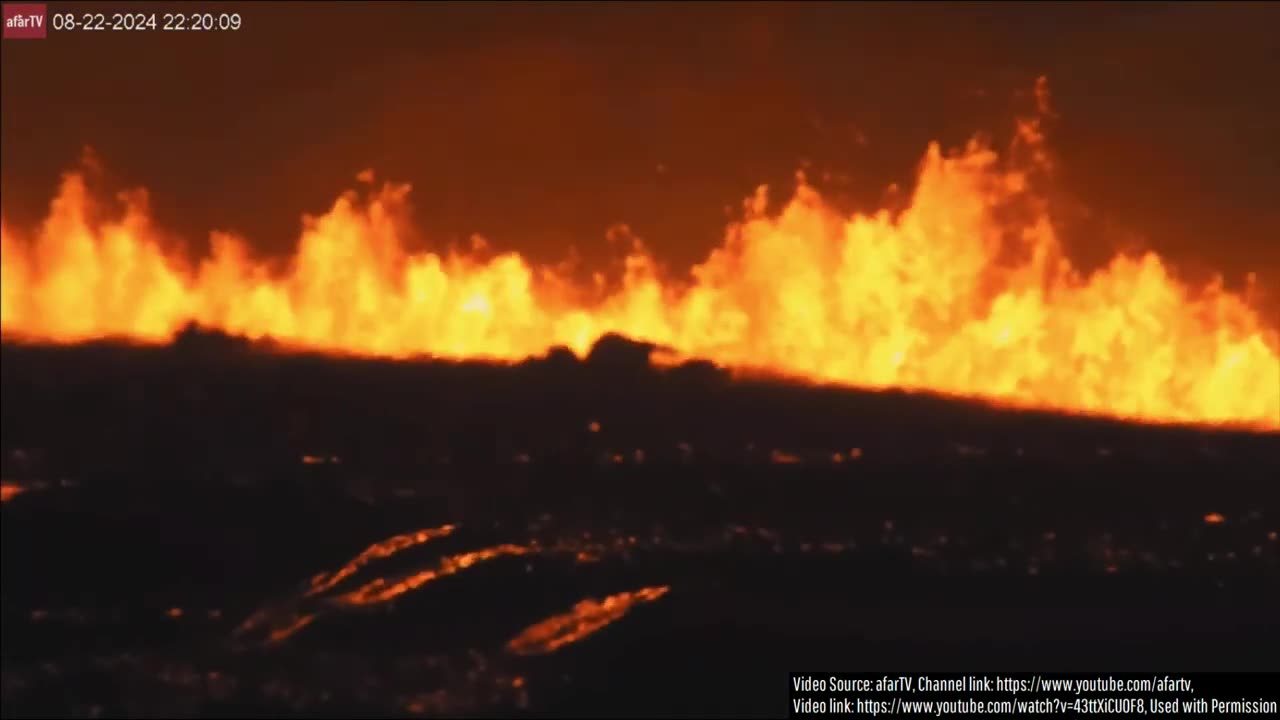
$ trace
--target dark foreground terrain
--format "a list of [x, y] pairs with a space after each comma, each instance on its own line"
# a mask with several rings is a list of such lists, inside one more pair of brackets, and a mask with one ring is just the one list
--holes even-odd
[[786, 714], [787, 670], [1280, 670], [1280, 541], [1280, 437], [1149, 427], [1006, 411], [940, 398], [731, 381], [708, 365], [652, 371], [643, 348], [608, 338], [585, 363], [561, 352], [517, 367], [376, 362], [274, 354], [219, 336], [188, 332], [170, 348], [4, 346], [2, 360], [3, 530], [0, 607], [4, 716], [596, 715], [699, 714], [769, 716]]

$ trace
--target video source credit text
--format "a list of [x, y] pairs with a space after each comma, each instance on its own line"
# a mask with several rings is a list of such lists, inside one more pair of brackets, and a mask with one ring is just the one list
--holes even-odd
[[830, 673], [810, 672], [790, 674], [790, 710], [792, 716], [827, 715], [947, 716], [976, 714], [1013, 716], [1057, 714], [1082, 715], [1275, 715], [1280, 694], [1280, 673], [1221, 674], [1134, 674], [914, 673]]

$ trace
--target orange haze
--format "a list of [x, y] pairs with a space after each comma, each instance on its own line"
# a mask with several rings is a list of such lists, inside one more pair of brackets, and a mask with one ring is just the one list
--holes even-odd
[[687, 280], [668, 278], [636, 239], [621, 277], [576, 283], [563, 268], [533, 266], [516, 253], [492, 255], [481, 246], [441, 254], [406, 251], [406, 185], [342, 195], [325, 215], [307, 219], [296, 252], [286, 264], [255, 259], [241, 239], [214, 232], [209, 256], [196, 262], [166, 248], [150, 224], [145, 193], [126, 194], [123, 214], [103, 221], [79, 174], [67, 174], [42, 227], [28, 235], [1, 224], [0, 326], [6, 336], [70, 342], [117, 334], [162, 342], [190, 320], [233, 333], [333, 351], [400, 357], [418, 354], [518, 360], [563, 344], [582, 354], [607, 331], [670, 346], [678, 356], [707, 358], [723, 365], [859, 386], [926, 389], [1020, 405], [1162, 422], [1224, 423], [1280, 429], [1280, 338], [1245, 299], [1216, 283], [1193, 288], [1177, 280], [1158, 255], [1120, 256], [1086, 277], [1067, 260], [1034, 185], [1048, 165], [1040, 141], [1039, 120], [1024, 121], [1006, 160], [977, 141], [953, 155], [928, 147], [909, 207], [899, 213], [839, 214], [802, 180], [782, 211], [768, 214], [764, 187], [745, 205], [743, 217]]

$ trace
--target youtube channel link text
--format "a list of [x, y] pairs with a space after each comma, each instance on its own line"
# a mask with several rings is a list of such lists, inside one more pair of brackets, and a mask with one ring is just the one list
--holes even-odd
[[1093, 715], [1148, 715], [1205, 716], [1242, 715], [1275, 716], [1280, 695], [1280, 673], [1092, 674], [983, 673], [854, 673], [807, 672], [790, 674], [789, 695], [791, 717], [839, 715], [939, 717], [966, 715], [1023, 716], [1046, 715], [1088, 716]]

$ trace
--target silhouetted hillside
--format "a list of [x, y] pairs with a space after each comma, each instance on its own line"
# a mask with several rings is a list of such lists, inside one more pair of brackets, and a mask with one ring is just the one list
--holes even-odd
[[[582, 361], [563, 348], [511, 366], [423, 359], [397, 362], [307, 354], [190, 328], [166, 348], [103, 342], [74, 348], [7, 344], [0, 348], [0, 444], [6, 493], [0, 542], [5, 716], [180, 716], [449, 715], [784, 714], [785, 672], [803, 667], [882, 671], [1036, 669], [1175, 671], [1274, 667], [1280, 560], [1277, 522], [1280, 435], [1129, 424], [1036, 412], [1018, 412], [924, 394], [821, 388], [790, 382], [736, 379], [706, 362], [659, 369], [648, 362], [654, 347], [607, 336]], [[590, 613], [600, 599], [637, 592], [651, 599], [624, 616], [565, 621], [565, 612]], [[577, 633], [528, 657], [511, 649], [512, 637], [537, 638], [541, 623]]]
[[825, 458], [857, 448], [865, 460], [913, 460], [972, 452], [1004, 457], [1051, 457], [1060, 462], [1084, 462], [1100, 456], [1194, 461], [1210, 457], [1274, 458], [1279, 436], [1178, 427], [1155, 427], [1038, 412], [996, 409], [982, 403], [895, 391], [871, 392], [758, 380], [730, 380], [728, 373], [703, 362], [656, 370], [647, 360], [653, 347], [608, 335], [581, 362], [565, 349], [511, 366], [466, 362], [372, 360], [286, 352], [277, 348], [189, 328], [169, 347], [140, 347], [106, 342], [77, 347], [3, 346], [3, 447], [43, 449], [53, 456], [79, 459], [101, 469], [126, 456], [211, 468], [235, 462], [235, 455], [251, 453], [293, 462], [301, 454], [340, 455], [345, 461], [411, 465], [443, 461], [507, 463], [517, 456], [574, 453], [645, 451], [651, 461], [687, 459], [690, 450], [705, 461], [736, 461], [774, 451]]

